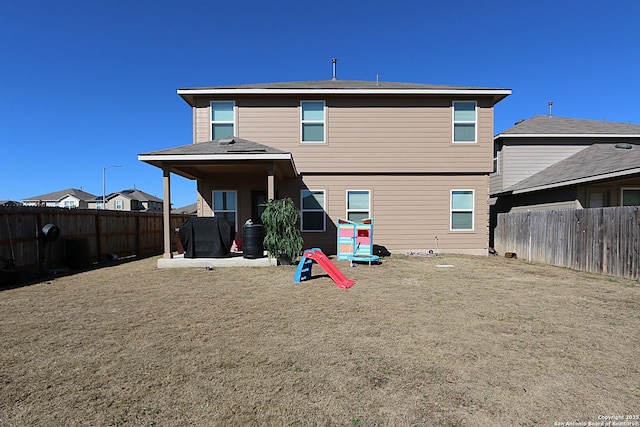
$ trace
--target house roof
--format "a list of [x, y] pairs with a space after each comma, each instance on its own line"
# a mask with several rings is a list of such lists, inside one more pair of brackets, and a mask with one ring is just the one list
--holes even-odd
[[559, 117], [553, 116], [535, 116], [531, 118], [517, 123], [512, 127], [498, 134], [495, 138], [508, 137], [539, 137], [543, 136], [552, 137], [618, 137], [624, 136], [629, 137], [640, 137], [640, 124], [612, 122]]
[[185, 206], [177, 208], [171, 210], [171, 213], [176, 214], [186, 214], [195, 215], [197, 212], [197, 203], [192, 203], [192, 204]]
[[469, 86], [458, 86], [414, 83], [352, 80], [337, 80], [325, 80], [269, 83], [248, 84], [189, 88], [178, 89], [177, 92], [185, 101], [194, 106], [195, 97], [199, 95], [219, 95], [262, 94], [274, 95], [289, 94], [318, 94], [325, 95], [329, 94], [386, 95], [415, 95], [488, 96], [492, 96], [495, 104], [512, 93], [511, 89], [492, 88]]
[[[291, 153], [269, 146], [237, 137], [232, 137], [194, 144], [190, 144], [143, 154], [139, 154], [138, 159], [149, 164], [162, 168], [163, 164], [168, 162], [174, 165], [173, 171], [191, 179], [192, 173], [187, 171], [189, 165], [213, 165], [216, 161], [220, 164], [231, 164], [231, 162], [279, 161], [288, 164], [287, 168], [293, 176], [297, 176], [297, 172]], [[178, 162], [185, 167], [181, 169], [177, 166]]]
[[525, 193], [608, 179], [623, 177], [640, 173], [640, 144], [630, 144], [596, 143], [563, 160], [562, 160], [502, 191], [500, 195]]
[[271, 157], [277, 157], [281, 155], [288, 159], [291, 153], [265, 145], [237, 137], [233, 137], [194, 144], [190, 144], [162, 150], [141, 154], [139, 156], [151, 157], [152, 156], [164, 156], [171, 157], [178, 154], [182, 160], [186, 156], [218, 156], [233, 157], [237, 156], [246, 157], [253, 157], [256, 155], [265, 155]]
[[[132, 200], [143, 201], [141, 202], [147, 201], [163, 203], [162, 199], [134, 188], [135, 189], [126, 189], [121, 191], [109, 193], [106, 197], [107, 200], [110, 200], [115, 197], [120, 196]], [[102, 196], [97, 196], [91, 201], [102, 202]]]
[[90, 200], [95, 198], [96, 196], [81, 190], [71, 188], [41, 195], [23, 199], [23, 201], [33, 202], [37, 202], [41, 201], [45, 202], [50, 201], [58, 201], [70, 196], [74, 197], [80, 200]]
[[127, 189], [113, 194], [114, 197], [119, 195], [132, 200], [156, 202], [162, 203], [162, 199], [134, 188], [135, 189]]

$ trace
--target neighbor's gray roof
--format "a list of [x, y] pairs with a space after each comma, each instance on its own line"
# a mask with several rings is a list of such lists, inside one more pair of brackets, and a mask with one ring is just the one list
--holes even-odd
[[205, 142], [180, 146], [162, 150], [142, 154], [139, 156], [164, 155], [216, 155], [253, 154], [289, 154], [289, 153], [272, 147], [237, 137], [227, 138]]
[[192, 204], [185, 206], [177, 208], [171, 210], [171, 213], [176, 214], [196, 214], [197, 212], [197, 203], [192, 203]]
[[519, 122], [512, 127], [498, 134], [495, 138], [506, 137], [513, 137], [553, 135], [558, 136], [585, 136], [589, 135], [598, 136], [640, 136], [640, 125], [628, 123], [611, 122], [570, 118], [551, 116], [536, 116], [526, 120]]
[[[120, 191], [110, 193], [106, 195], [106, 200], [110, 200], [117, 196], [122, 196], [131, 200], [146, 201], [158, 202], [162, 203], [164, 201], [157, 197], [134, 188], [135, 189], [128, 189]], [[102, 202], [102, 196], [97, 196], [91, 201]]]
[[612, 143], [596, 143], [563, 160], [558, 162], [504, 190], [501, 194], [509, 193], [513, 194], [524, 193], [605, 179], [610, 179], [640, 173], [640, 145], [634, 144], [628, 144], [633, 148], [629, 149], [618, 148]]
[[158, 202], [162, 203], [162, 199], [134, 188], [135, 189], [128, 189], [117, 192], [112, 194], [111, 197], [115, 196], [120, 195], [131, 200], [146, 201]]
[[391, 94], [414, 95], [443, 95], [460, 96], [464, 95], [475, 96], [491, 96], [495, 104], [511, 94], [511, 89], [468, 86], [461, 86], [396, 82], [349, 80], [335, 79], [337, 80], [328, 80], [264, 83], [199, 87], [178, 89], [177, 93], [191, 105], [195, 105], [195, 96], [205, 95], [236, 95], [240, 94], [263, 95], [273, 95], [290, 94], [294, 95], [313, 94], [319, 95], [338, 94], [377, 95]]
[[95, 198], [96, 196], [78, 189], [71, 188], [41, 195], [23, 199], [23, 201], [37, 201], [58, 201], [68, 196], [73, 196], [80, 200], [90, 200]]

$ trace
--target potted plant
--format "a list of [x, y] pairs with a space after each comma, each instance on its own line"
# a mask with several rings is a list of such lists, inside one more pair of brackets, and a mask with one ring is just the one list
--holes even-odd
[[274, 199], [268, 200], [265, 204], [265, 208], [261, 216], [265, 234], [264, 241], [264, 246], [270, 258], [277, 258], [281, 265], [289, 263], [295, 262], [300, 255], [303, 247], [303, 241], [300, 229], [300, 213], [298, 209], [290, 198]]

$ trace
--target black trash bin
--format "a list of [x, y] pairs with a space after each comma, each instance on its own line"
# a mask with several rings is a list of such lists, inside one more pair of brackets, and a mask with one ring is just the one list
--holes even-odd
[[264, 229], [262, 224], [245, 224], [243, 227], [243, 257], [250, 259], [260, 258], [264, 257], [264, 246], [263, 242], [264, 238]]

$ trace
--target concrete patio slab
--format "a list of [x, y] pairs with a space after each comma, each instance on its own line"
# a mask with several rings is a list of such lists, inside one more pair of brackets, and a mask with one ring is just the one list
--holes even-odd
[[253, 259], [244, 258], [242, 253], [232, 253], [229, 257], [223, 258], [184, 258], [184, 254], [175, 254], [172, 259], [162, 258], [158, 259], [157, 268], [204, 268], [209, 267], [213, 268], [226, 267], [265, 267], [278, 265], [276, 258], [268, 258], [265, 253], [265, 257]]

